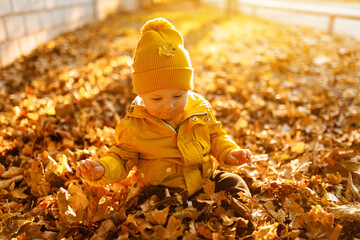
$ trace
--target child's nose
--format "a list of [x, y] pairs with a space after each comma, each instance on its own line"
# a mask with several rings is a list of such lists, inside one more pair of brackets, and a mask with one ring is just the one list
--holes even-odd
[[168, 101], [165, 105], [165, 107], [164, 107], [166, 111], [169, 111], [173, 109], [175, 105], [174, 101]]

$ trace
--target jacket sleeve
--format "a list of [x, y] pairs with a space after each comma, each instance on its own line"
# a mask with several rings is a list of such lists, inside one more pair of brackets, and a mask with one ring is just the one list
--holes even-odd
[[220, 165], [224, 166], [225, 164], [225, 157], [228, 152], [235, 149], [240, 149], [240, 147], [235, 142], [225, 131], [222, 127], [222, 123], [219, 121], [217, 121], [214, 115], [210, 113], [210, 123], [211, 123], [209, 127], [210, 132], [211, 150], [211, 154], [219, 161]]
[[104, 176], [100, 179], [96, 181], [87, 181], [88, 184], [97, 186], [119, 181], [127, 177], [130, 170], [137, 164], [138, 160], [138, 153], [130, 143], [131, 143], [130, 135], [128, 126], [121, 121], [117, 125], [115, 132], [116, 145], [111, 147], [110, 148], [104, 157], [100, 158], [98, 161], [104, 166], [105, 170]]

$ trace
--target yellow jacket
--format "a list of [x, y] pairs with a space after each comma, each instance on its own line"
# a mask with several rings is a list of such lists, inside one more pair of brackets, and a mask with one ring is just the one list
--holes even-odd
[[214, 116], [211, 112], [211, 105], [201, 96], [193, 92], [189, 91], [188, 99], [183, 119], [178, 128], [175, 129], [164, 121], [149, 114], [142, 103], [141, 98], [137, 97], [129, 108], [125, 118], [118, 123], [115, 131], [116, 145], [111, 147], [106, 156], [102, 157], [99, 161], [105, 168], [105, 172], [104, 176], [92, 184], [105, 184], [118, 181], [125, 178], [133, 167], [137, 166], [140, 183], [154, 185], [163, 185], [169, 187], [181, 187], [188, 190], [189, 196], [193, 194], [200, 189], [202, 184], [211, 176], [217, 165], [216, 161], [214, 157], [218, 160], [220, 164], [224, 164], [226, 154], [231, 150], [240, 148], [224, 131], [220, 122], [216, 120]]

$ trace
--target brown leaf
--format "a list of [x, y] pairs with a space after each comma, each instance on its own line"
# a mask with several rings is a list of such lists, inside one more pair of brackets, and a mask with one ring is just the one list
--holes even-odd
[[108, 219], [108, 220], [103, 221], [100, 226], [97, 230], [95, 234], [89, 239], [93, 240], [104, 240], [109, 239], [109, 236], [117, 230], [115, 225], [112, 220]]
[[5, 166], [4, 165], [0, 163], [0, 176], [6, 172]]
[[267, 210], [278, 222], [283, 223], [286, 219], [286, 215], [282, 208], [278, 209], [276, 209], [276, 208], [271, 201], [269, 201], [265, 203], [264, 206]]
[[[336, 163], [341, 163], [344, 161], [351, 161], [352, 158], [356, 157], [356, 154], [352, 151], [346, 151], [340, 148], [336, 148], [331, 151], [324, 156], [323, 161], [331, 165], [333, 165]], [[348, 169], [354, 171], [357, 169]], [[358, 163], [357, 165], [359, 165]]]
[[57, 235], [59, 235], [55, 232], [51, 231], [44, 231], [42, 234], [42, 239], [51, 240], [55, 240], [57, 239]]
[[292, 219], [297, 216], [303, 216], [305, 211], [298, 203], [297, 201], [302, 198], [300, 195], [296, 194], [291, 194], [287, 197], [286, 197], [283, 203], [284, 210], [285, 209], [288, 213], [291, 220]]
[[148, 213], [146, 213], [144, 214], [146, 219], [147, 220], [152, 223], [156, 225], [165, 225], [168, 216], [169, 210], [169, 206], [161, 210], [158, 210], [156, 209]]
[[174, 216], [170, 216], [168, 223], [166, 227], [167, 230], [169, 235], [169, 239], [173, 238], [176, 239], [183, 234], [185, 227], [182, 223], [182, 220], [180, 219], [175, 218]]
[[14, 167], [13, 166], [9, 168], [6, 172], [1, 175], [2, 178], [12, 178], [14, 177], [22, 174], [23, 170], [22, 168]]
[[197, 227], [197, 230], [200, 235], [207, 239], [212, 239], [212, 235], [213, 235], [212, 231], [208, 228], [206, 228], [200, 225], [200, 226]]
[[24, 193], [23, 192], [28, 188], [26, 187], [22, 187], [24, 188], [19, 188], [11, 191], [11, 195], [15, 198], [25, 199], [29, 197], [30, 196]]
[[323, 210], [321, 206], [317, 205], [312, 207], [311, 211], [305, 214], [305, 222], [304, 226], [306, 230], [306, 236], [313, 239], [326, 239], [337, 240], [340, 235], [340, 234], [342, 227], [341, 225], [335, 225], [334, 227], [334, 219], [333, 215], [328, 213]]
[[335, 213], [335, 217], [340, 219], [344, 221], [346, 220], [350, 220], [359, 222], [360, 220], [360, 206], [346, 205], [339, 205], [341, 206], [336, 206], [328, 207], [327, 209], [334, 212]]
[[4, 180], [0, 180], [0, 189], [3, 189], [9, 187], [12, 183], [20, 181], [25, 177], [22, 175], [18, 175], [14, 177], [13, 177], [10, 179]]
[[201, 214], [202, 213], [195, 208], [193, 207], [187, 207], [189, 208], [181, 209], [180, 209], [173, 213], [172, 215], [177, 218], [180, 219], [188, 218], [193, 219], [197, 219]]
[[165, 229], [162, 225], [158, 225], [153, 228], [155, 232], [154, 232], [153, 236], [159, 239], [170, 239], [168, 240], [176, 239], [181, 236], [182, 236], [185, 228], [185, 226], [183, 225], [181, 220], [177, 219], [174, 216], [170, 216], [166, 227]]
[[357, 186], [354, 185], [352, 177], [352, 173], [350, 172], [349, 171], [348, 178], [348, 186], [351, 190], [354, 196], [357, 201], [360, 201], [360, 194]]
[[30, 222], [29, 222], [21, 226], [21, 227], [17, 233], [17, 235], [25, 236], [24, 237], [24, 239], [41, 239], [42, 235], [41, 229], [42, 227], [42, 225], [36, 223]]

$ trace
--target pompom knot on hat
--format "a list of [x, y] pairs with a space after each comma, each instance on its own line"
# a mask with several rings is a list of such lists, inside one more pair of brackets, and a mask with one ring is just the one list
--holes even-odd
[[133, 75], [133, 86], [135, 94], [142, 94], [161, 89], [170, 88], [176, 88], [189, 90], [193, 89], [193, 70], [188, 52], [184, 47], [183, 38], [181, 34], [170, 22], [163, 18], [156, 18], [145, 23], [141, 30], [141, 37], [138, 43], [135, 53], [133, 65], [134, 72]]

